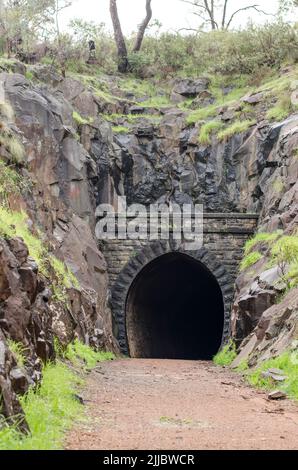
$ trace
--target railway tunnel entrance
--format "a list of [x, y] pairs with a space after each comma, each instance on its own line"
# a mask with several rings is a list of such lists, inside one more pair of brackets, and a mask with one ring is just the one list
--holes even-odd
[[130, 356], [142, 358], [209, 360], [218, 352], [222, 342], [224, 324], [225, 310], [221, 288], [216, 278], [203, 263], [183, 253], [173, 252], [158, 257], [146, 265], [139, 273], [131, 284], [126, 301], [125, 312], [127, 340]]

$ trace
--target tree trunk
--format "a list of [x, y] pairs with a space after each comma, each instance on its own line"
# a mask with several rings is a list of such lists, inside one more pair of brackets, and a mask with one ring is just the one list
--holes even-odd
[[146, 0], [146, 16], [145, 18], [139, 27], [139, 28], [135, 44], [133, 50], [133, 52], [139, 52], [141, 48], [144, 36], [146, 29], [147, 28], [152, 17], [152, 15], [151, 0]]
[[127, 48], [126, 45], [121, 26], [118, 13], [117, 4], [117, 0], [110, 0], [110, 9], [111, 17], [113, 25], [115, 39], [118, 52], [118, 71], [121, 73], [126, 73], [128, 68]]

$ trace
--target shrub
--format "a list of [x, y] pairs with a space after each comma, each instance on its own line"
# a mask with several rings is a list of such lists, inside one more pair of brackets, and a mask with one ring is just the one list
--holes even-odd
[[243, 271], [254, 265], [261, 259], [262, 259], [262, 254], [259, 252], [253, 252], [245, 256], [240, 265], [240, 271]]
[[295, 235], [282, 236], [273, 246], [271, 252], [272, 260], [277, 263], [282, 263], [289, 264], [298, 262], [298, 236]]
[[227, 366], [231, 365], [234, 360], [237, 356], [236, 347], [235, 343], [231, 340], [227, 345], [223, 347], [213, 359], [213, 361], [216, 365], [223, 366]]
[[271, 264], [279, 266], [282, 280], [287, 284], [287, 288], [290, 289], [296, 286], [298, 282], [297, 272], [298, 258], [298, 236], [294, 235], [290, 236], [288, 235], [280, 238], [273, 246], [271, 252]]
[[152, 64], [152, 60], [150, 56], [149, 56], [145, 53], [141, 51], [137, 53], [132, 53], [128, 55], [128, 60], [130, 68], [130, 71], [134, 73], [137, 76], [143, 77], [145, 69]]

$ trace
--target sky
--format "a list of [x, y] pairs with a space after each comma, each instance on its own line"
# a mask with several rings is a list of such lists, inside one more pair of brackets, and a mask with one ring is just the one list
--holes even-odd
[[[194, 27], [198, 24], [197, 19], [192, 13], [192, 6], [184, 3], [179, 0], [152, 0], [153, 19], [158, 19], [163, 25], [162, 30], [173, 31], [183, 28]], [[109, 0], [73, 0], [73, 5], [62, 13], [60, 22], [63, 29], [66, 29], [71, 19], [76, 18], [81, 18], [87, 21], [93, 21], [97, 23], [104, 22], [110, 31], [112, 28], [109, 11]], [[117, 0], [118, 8], [123, 30], [126, 35], [136, 30], [136, 26], [141, 22], [145, 14], [145, 0]], [[246, 0], [230, 0], [230, 12], [246, 6], [250, 4], [259, 4], [261, 8], [270, 13], [276, 13], [279, 0], [260, 0], [256, 1]], [[270, 18], [262, 15], [252, 10], [249, 10], [238, 15], [234, 23], [234, 27], [245, 25], [250, 18], [256, 23], [264, 22]]]

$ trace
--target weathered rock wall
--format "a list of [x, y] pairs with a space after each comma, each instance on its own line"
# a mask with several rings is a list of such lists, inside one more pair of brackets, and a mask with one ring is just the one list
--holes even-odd
[[[258, 361], [275, 356], [292, 347], [297, 348], [297, 308], [298, 294], [297, 289], [291, 290], [280, 303], [279, 298], [283, 293], [285, 286], [282, 287], [280, 267], [270, 265], [270, 248], [261, 245], [255, 248], [261, 250], [263, 257], [257, 264], [243, 272], [238, 278], [236, 282], [237, 293], [233, 309], [233, 335], [239, 345], [242, 341], [240, 354], [235, 362], [236, 366], [241, 360], [248, 360], [252, 366]], [[272, 149], [268, 157], [268, 165], [260, 175], [257, 189], [261, 197], [262, 203], [258, 231], [272, 233], [280, 229], [286, 235], [297, 235], [298, 221], [298, 161], [297, 157], [298, 139], [298, 119], [296, 115], [282, 123], [274, 126], [269, 137], [273, 135], [272, 142]]]
[[[5, 91], [5, 99], [11, 103], [15, 113], [15, 120], [11, 124], [24, 143], [25, 156], [21, 166], [33, 182], [33, 188], [27, 196], [10, 202], [13, 208], [26, 210], [33, 225], [43, 230], [54, 254], [65, 262], [79, 280], [81, 288], [68, 290], [68, 306], [50, 299], [51, 286], [45, 283], [22, 244], [23, 258], [18, 260], [20, 240], [1, 241], [0, 282], [0, 325], [1, 329], [0, 350], [1, 386], [3, 390], [16, 389], [13, 369], [16, 365], [7, 349], [5, 337], [24, 343], [29, 349], [31, 362], [39, 358], [29, 374], [29, 382], [39, 371], [40, 361], [53, 356], [53, 334], [66, 343], [78, 337], [97, 347], [116, 348], [112, 332], [111, 315], [107, 304], [109, 281], [114, 279], [135, 248], [124, 244], [123, 253], [114, 268], [113, 249], [108, 249], [105, 254], [110, 266], [108, 273], [106, 260], [94, 237], [95, 209], [98, 203], [112, 203], [117, 210], [117, 196], [126, 196], [128, 204], [137, 203], [175, 202], [179, 204], [193, 202], [203, 204], [206, 212], [236, 213], [260, 213], [259, 230], [273, 231], [279, 228], [290, 234], [297, 229], [298, 121], [296, 115], [282, 123], [272, 125], [263, 121], [243, 133], [221, 142], [214, 136], [211, 144], [201, 145], [198, 141], [198, 127], [187, 125], [184, 113], [174, 106], [162, 109], [158, 124], [143, 118], [138, 119], [126, 134], [115, 134], [102, 114], [139, 112], [120, 97], [113, 103], [103, 99], [80, 81], [73, 78], [63, 78], [49, 67], [37, 66], [33, 71], [34, 83], [25, 78], [23, 69], [18, 73], [0, 73], [0, 81]], [[236, 280], [237, 294], [233, 311], [233, 333], [238, 343], [248, 336], [249, 352], [261, 351], [274, 352], [282, 331], [285, 339], [283, 347], [296, 336], [296, 291], [291, 292], [277, 309], [273, 305], [276, 300], [276, 290], [268, 281], [266, 261], [256, 265], [253, 272], [245, 272]], [[214, 234], [207, 241], [219, 255], [231, 241], [228, 237], [224, 246], [218, 248], [218, 240]], [[11, 394], [6, 406], [6, 415], [12, 414], [18, 408]], [[234, 277], [242, 254], [237, 249], [237, 256], [231, 260], [230, 268]], [[268, 325], [268, 315], [271, 330], [276, 332], [268, 342], [264, 325]], [[204, 88], [202, 97], [200, 89], [198, 99], [207, 99], [206, 84], [198, 84]], [[279, 318], [280, 309], [286, 313], [289, 307], [292, 313]], [[174, 91], [175, 97], [182, 91], [178, 84]], [[2, 157], [10, 158], [1, 146]], [[82, 119], [75, 119], [74, 111], [78, 112]], [[220, 115], [219, 119], [230, 119], [229, 115]]]

